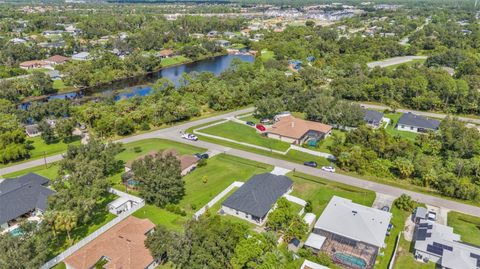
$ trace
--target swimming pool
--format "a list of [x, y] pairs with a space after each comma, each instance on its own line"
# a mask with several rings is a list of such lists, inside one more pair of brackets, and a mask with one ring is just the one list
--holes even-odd
[[351, 267], [361, 269], [366, 268], [367, 264], [365, 260], [361, 258], [345, 253], [335, 253], [333, 256], [334, 261], [338, 262]]
[[128, 181], [127, 179], [127, 185], [131, 187], [137, 187], [139, 185], [139, 181], [133, 179], [129, 179]]
[[16, 227], [16, 228], [11, 230], [10, 233], [13, 236], [19, 236], [23, 234], [23, 232], [21, 228], [20, 227]]

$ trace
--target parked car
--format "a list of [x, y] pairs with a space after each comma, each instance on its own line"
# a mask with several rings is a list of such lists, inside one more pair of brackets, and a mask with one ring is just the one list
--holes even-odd
[[255, 123], [251, 121], [247, 121], [246, 124], [250, 126], [255, 126]]
[[199, 159], [208, 159], [209, 157], [210, 156], [206, 153], [195, 153], [194, 155]]
[[427, 215], [427, 219], [431, 221], [436, 221], [437, 217], [436, 219], [436, 213], [433, 211], [429, 211]]
[[390, 211], [390, 207], [388, 206], [384, 206], [380, 209], [383, 211], [389, 212]]
[[258, 124], [254, 127], [257, 127], [255, 128], [262, 132], [266, 131], [266, 127], [261, 124]]
[[306, 161], [308, 162], [304, 162], [305, 167], [306, 166], [312, 167], [316, 167], [319, 165], [314, 161]]
[[393, 225], [394, 224], [390, 223], [387, 228], [387, 231], [391, 231], [392, 227], [393, 229]]
[[335, 172], [335, 168], [331, 166], [323, 166], [321, 169], [324, 171], [330, 172], [334, 173]]
[[192, 134], [186, 133], [184, 133], [181, 137], [185, 139], [193, 141], [197, 141], [198, 139], [198, 137]]
[[271, 122], [271, 120], [269, 119], [263, 118], [265, 119], [261, 119], [260, 122], [260, 123], [265, 124], [267, 124]]

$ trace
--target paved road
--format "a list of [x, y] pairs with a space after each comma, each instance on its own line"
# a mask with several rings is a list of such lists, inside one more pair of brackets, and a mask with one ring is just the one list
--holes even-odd
[[[191, 122], [168, 128], [126, 138], [119, 140], [126, 143], [151, 138], [162, 138], [171, 140], [204, 148], [212, 151], [223, 152], [227, 154], [292, 170], [346, 184], [374, 191], [383, 194], [397, 197], [404, 193], [411, 196], [414, 199], [420, 202], [480, 217], [480, 208], [442, 198], [414, 192], [391, 186], [361, 179], [341, 174], [325, 172], [315, 168], [307, 167], [302, 165], [257, 154], [241, 150], [234, 149], [203, 141], [190, 141], [180, 138], [179, 132], [194, 126], [236, 115], [251, 112], [252, 108], [242, 110]], [[0, 173], [9, 173], [44, 164], [42, 159], [37, 161], [33, 161], [2, 169]], [[57, 155], [49, 158], [46, 162], [52, 162], [61, 159], [61, 155]]]
[[[133, 142], [146, 139], [155, 138], [161, 138], [166, 133], [179, 135], [180, 131], [184, 131], [189, 128], [195, 126], [213, 121], [219, 120], [223, 119], [227, 117], [233, 117], [236, 115], [248, 113], [253, 112], [254, 108], [250, 107], [245, 109], [235, 111], [211, 117], [197, 120], [174, 126], [167, 128], [133, 136], [120, 139], [114, 142], [119, 142], [126, 143]], [[43, 158], [41, 159], [34, 160], [27, 162], [18, 164], [0, 169], [0, 176], [45, 164], [45, 160]], [[61, 154], [57, 154], [46, 158], [46, 163], [50, 163], [58, 161], [62, 159]]]
[[416, 59], [427, 59], [427, 56], [404, 56], [400, 57], [395, 57], [379, 61], [378, 61], [367, 63], [368, 68], [381, 67], [386, 67], [390, 66], [404, 63], [409, 62]]
[[[408, 113], [409, 112], [428, 117], [437, 118], [442, 119], [448, 116], [450, 116], [446, 114], [430, 112], [405, 109], [396, 109], [396, 111], [404, 113]], [[365, 104], [361, 103], [360, 105], [363, 107], [372, 109], [381, 110], [390, 109], [388, 106], [380, 105]], [[453, 115], [451, 115], [457, 118], [462, 121], [469, 122], [469, 123], [480, 124], [480, 119], [470, 118], [464, 117], [460, 117]]]

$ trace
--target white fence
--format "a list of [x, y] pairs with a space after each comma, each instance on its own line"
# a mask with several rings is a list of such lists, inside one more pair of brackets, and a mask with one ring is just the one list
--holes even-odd
[[75, 252], [99, 236], [126, 218], [145, 205], [145, 203], [142, 199], [138, 204], [134, 205], [129, 211], [124, 212], [120, 214], [114, 219], [98, 229], [75, 244], [54, 258], [50, 260], [41, 267], [41, 269], [48, 269], [56, 265]]
[[207, 207], [209, 208], [211, 207], [218, 202], [226, 195], [232, 190], [237, 187], [240, 187], [245, 183], [241, 182], [235, 181], [225, 189], [219, 194], [213, 198], [210, 202], [208, 202], [206, 206], [203, 207], [194, 214], [194, 218], [197, 219], [203, 214], [205, 213]]
[[402, 235], [402, 232], [400, 232], [397, 237], [396, 240], [394, 249], [393, 254], [389, 263], [389, 265], [388, 269], [393, 269], [395, 262], [397, 251], [398, 245]]
[[335, 156], [331, 154], [323, 152], [316, 151], [301, 147], [295, 145], [291, 145], [290, 148], [291, 149], [299, 151], [313, 155], [326, 158], [330, 160], [336, 160]]

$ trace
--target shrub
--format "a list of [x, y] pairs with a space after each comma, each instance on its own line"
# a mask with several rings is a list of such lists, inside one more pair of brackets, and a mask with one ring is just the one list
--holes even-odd
[[181, 208], [177, 205], [171, 204], [167, 204], [165, 207], [166, 210], [175, 214], [183, 216], [186, 216], [186, 212]]
[[137, 146], [133, 148], [133, 151], [136, 153], [140, 153], [142, 151], [141, 147], [140, 147]]
[[417, 205], [417, 203], [409, 196], [405, 194], [402, 194], [399, 198], [395, 200], [394, 205], [399, 209], [405, 211], [412, 211]]
[[198, 163], [197, 165], [198, 167], [202, 167], [207, 165], [207, 159], [201, 159]]

